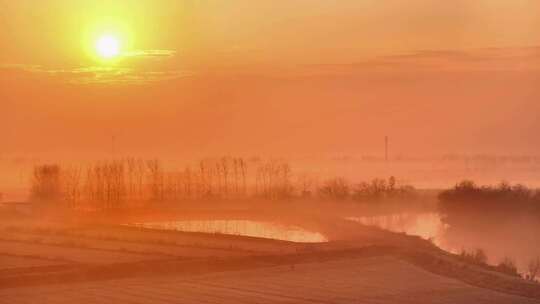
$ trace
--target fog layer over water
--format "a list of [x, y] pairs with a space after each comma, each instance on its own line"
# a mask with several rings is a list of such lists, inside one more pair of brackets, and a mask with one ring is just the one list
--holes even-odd
[[495, 265], [500, 263], [506, 256], [514, 261], [520, 272], [526, 272], [528, 263], [536, 257], [540, 256], [540, 237], [537, 232], [540, 231], [540, 221], [532, 216], [512, 219], [505, 222], [501, 221], [496, 223], [490, 220], [482, 219], [473, 220], [474, 226], [457, 223], [453, 225], [447, 224], [442, 216], [437, 212], [426, 212], [424, 213], [400, 213], [385, 215], [358, 217], [351, 217], [347, 219], [371, 226], [375, 226], [386, 230], [418, 236], [429, 240], [442, 249], [454, 253], [459, 253], [464, 250], [469, 251], [480, 249], [484, 250], [488, 258], [488, 263]]
[[[374, 226], [394, 232], [403, 233], [411, 235], [419, 236], [423, 238], [432, 240], [437, 246], [442, 247], [444, 234], [448, 226], [442, 222], [440, 215], [435, 212], [430, 212], [428, 213], [400, 213], [396, 214], [372, 216], [358, 217], [348, 217], [347, 220], [355, 221], [370, 226]], [[445, 250], [454, 251], [447, 248]]]
[[306, 243], [315, 243], [329, 241], [325, 236], [317, 232], [312, 232], [296, 226], [287, 226], [275, 223], [244, 220], [194, 220], [190, 221], [179, 221], [157, 222], [138, 223], [132, 225], [150, 229], [171, 230], [189, 232], [195, 232], [212, 233], [247, 236]]

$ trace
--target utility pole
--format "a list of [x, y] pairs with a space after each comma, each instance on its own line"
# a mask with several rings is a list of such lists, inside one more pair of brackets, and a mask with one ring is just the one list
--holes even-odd
[[114, 135], [112, 137], [111, 147], [113, 160], [115, 157], [116, 152], [115, 149], [115, 141], [116, 139]]
[[388, 136], [385, 136], [385, 160], [387, 163], [388, 159]]

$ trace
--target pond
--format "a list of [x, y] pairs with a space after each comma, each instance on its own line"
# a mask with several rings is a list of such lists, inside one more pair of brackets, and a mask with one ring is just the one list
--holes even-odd
[[289, 226], [270, 222], [266, 222], [246, 220], [190, 220], [186, 221], [151, 222], [132, 224], [130, 225], [149, 229], [170, 230], [188, 232], [196, 232], [220, 234], [234, 235], [254, 237], [304, 243], [314, 243], [327, 242], [328, 240], [325, 236], [320, 233], [306, 230], [296, 226]]
[[[394, 232], [403, 233], [410, 235], [418, 236], [423, 238], [432, 240], [438, 247], [445, 247], [443, 240], [444, 234], [448, 227], [447, 225], [442, 222], [441, 217], [438, 213], [432, 212], [434, 213], [403, 213], [387, 215], [356, 217], [348, 217], [347, 220], [355, 221], [368, 226], [374, 226]], [[449, 248], [444, 248], [448, 250]]]
[[459, 253], [464, 250], [470, 252], [477, 249], [482, 249], [485, 253], [489, 264], [496, 265], [507, 258], [515, 262], [518, 269], [521, 273], [526, 273], [529, 263], [540, 256], [540, 244], [537, 232], [540, 228], [538, 219], [522, 218], [518, 221], [511, 220], [503, 221], [488, 226], [480, 223], [480, 219], [475, 220], [476, 225], [472, 226], [464, 225], [460, 226], [458, 221], [456, 225], [449, 225], [442, 221], [441, 214], [434, 212], [429, 213], [404, 213], [376, 216], [350, 217], [345, 219], [370, 226], [374, 226], [394, 232], [417, 236], [430, 240], [438, 247], [448, 252]]

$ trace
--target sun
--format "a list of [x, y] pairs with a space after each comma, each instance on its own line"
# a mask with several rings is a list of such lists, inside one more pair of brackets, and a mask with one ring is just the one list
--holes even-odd
[[116, 57], [120, 54], [121, 45], [119, 39], [112, 35], [103, 35], [97, 39], [95, 46], [97, 52], [99, 56], [106, 59], [110, 59]]

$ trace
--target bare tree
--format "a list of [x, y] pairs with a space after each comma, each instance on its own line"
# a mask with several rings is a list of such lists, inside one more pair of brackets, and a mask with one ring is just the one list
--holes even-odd
[[80, 202], [82, 194], [81, 183], [81, 170], [79, 167], [75, 167], [63, 171], [62, 178], [62, 182], [64, 190], [64, 195], [69, 207], [74, 209], [77, 208]]
[[535, 258], [529, 262], [527, 270], [528, 270], [527, 276], [529, 280], [533, 281], [537, 280], [536, 279], [540, 274], [540, 257], [537, 257]]
[[300, 191], [300, 195], [305, 198], [307, 198], [311, 197], [313, 190], [315, 186], [315, 181], [314, 177], [306, 173], [304, 173], [299, 175], [297, 179], [298, 187]]
[[61, 199], [62, 195], [61, 178], [61, 170], [59, 165], [41, 165], [34, 168], [32, 179], [31, 194], [31, 198], [35, 200], [42, 201], [52, 201]]
[[240, 170], [242, 177], [242, 189], [243, 195], [247, 195], [247, 170], [248, 170], [246, 161], [244, 159], [240, 158], [239, 160], [239, 164]]
[[229, 181], [228, 181], [230, 173], [230, 169], [229, 167], [230, 163], [230, 159], [227, 157], [223, 157], [221, 160], [221, 164], [223, 175], [223, 187], [224, 185], [223, 192], [223, 197], [228, 197], [229, 193]]
[[348, 198], [350, 193], [350, 186], [347, 180], [339, 177], [327, 180], [326, 180], [318, 190], [320, 196], [323, 198], [329, 199], [344, 200]]
[[163, 193], [164, 177], [160, 162], [157, 160], [148, 160], [147, 163], [148, 174], [150, 191], [150, 199], [153, 201], [163, 201]]
[[500, 271], [507, 274], [516, 276], [520, 275], [518, 273], [517, 267], [513, 259], [512, 259], [508, 257], [504, 257], [504, 258], [497, 266], [497, 267], [499, 270]]

